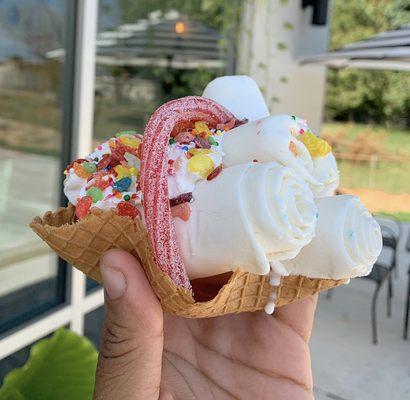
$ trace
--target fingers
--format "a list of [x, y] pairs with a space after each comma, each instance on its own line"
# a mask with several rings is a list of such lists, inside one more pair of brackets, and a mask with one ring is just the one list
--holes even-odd
[[307, 343], [310, 338], [313, 326], [315, 312], [318, 298], [318, 294], [315, 295], [307, 297], [284, 306], [276, 308], [274, 313], [274, 317], [287, 324], [293, 328]]
[[158, 399], [160, 383], [163, 342], [163, 316], [161, 307], [138, 261], [130, 254], [118, 249], [108, 251], [101, 259], [100, 264], [105, 292], [105, 317], [96, 376], [96, 383], [94, 395], [94, 400], [137, 400], [142, 399], [147, 400]]
[[161, 392], [160, 396], [158, 400], [174, 400], [174, 397], [170, 394], [172, 393], [166, 392]]

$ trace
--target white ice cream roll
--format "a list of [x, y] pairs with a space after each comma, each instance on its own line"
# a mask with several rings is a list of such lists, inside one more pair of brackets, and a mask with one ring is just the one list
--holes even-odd
[[[318, 191], [323, 187], [322, 183], [313, 176], [313, 161], [305, 145], [299, 141], [293, 136], [289, 127], [292, 121], [292, 117], [288, 115], [278, 115], [268, 117], [241, 125], [231, 130], [223, 136], [222, 143], [223, 150], [225, 154], [223, 160], [224, 165], [229, 166], [236, 165], [256, 160], [259, 162], [268, 162], [275, 161], [287, 167], [293, 168], [303, 179], [313, 186], [317, 186]], [[293, 145], [297, 155], [290, 149]]]
[[179, 244], [184, 261], [191, 279], [215, 275], [239, 268], [244, 271], [262, 275], [269, 273], [271, 262], [285, 260], [296, 256], [302, 247], [310, 242], [315, 233], [317, 209], [308, 185], [291, 169], [283, 167], [276, 163], [247, 163], [223, 169], [218, 177], [210, 181], [202, 181], [198, 182], [193, 193], [194, 200], [191, 204], [191, 215], [188, 221], [174, 219]]
[[269, 115], [269, 111], [262, 94], [258, 86], [254, 80], [248, 76], [243, 75], [239, 76], [226, 76], [217, 78], [207, 84], [202, 96], [213, 100], [222, 105], [227, 109], [232, 112], [235, 117], [239, 119], [247, 119], [251, 121], [265, 117]]
[[301, 275], [313, 278], [337, 279], [352, 278], [369, 274], [382, 249], [382, 239], [380, 227], [376, 221], [367, 210], [357, 197], [348, 195], [334, 196], [317, 199], [317, 204], [319, 212], [316, 235], [312, 241], [293, 259], [283, 263], [291, 275]]

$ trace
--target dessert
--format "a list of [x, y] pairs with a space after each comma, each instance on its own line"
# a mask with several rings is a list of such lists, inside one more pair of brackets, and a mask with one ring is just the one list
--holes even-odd
[[316, 197], [331, 196], [339, 184], [339, 175], [335, 159], [327, 142], [313, 134], [305, 120], [292, 115], [278, 115], [266, 117], [240, 126], [233, 130], [231, 135], [224, 136], [222, 144], [225, 153], [224, 164], [230, 166], [253, 160], [260, 162], [276, 161], [295, 170], [301, 177], [309, 183]]
[[[318, 222], [315, 236], [308, 246], [304, 247], [296, 257], [284, 263], [289, 273], [295, 275], [301, 275], [309, 277], [318, 276], [327, 276], [332, 279], [340, 279], [347, 276], [354, 277], [368, 275], [370, 267], [376, 262], [382, 245], [379, 226], [356, 196], [341, 195], [334, 197], [327, 197], [316, 199], [319, 212]], [[319, 253], [321, 257], [315, 257]]]
[[[289, 115], [269, 116], [262, 96], [256, 84], [249, 77], [222, 77], [207, 85], [203, 97], [191, 96], [169, 102], [158, 108], [148, 122], [143, 136], [132, 131], [120, 132], [83, 159], [76, 160], [67, 167], [64, 191], [71, 204], [68, 208], [36, 218], [30, 226], [64, 258], [95, 279], [100, 280], [98, 261], [103, 252], [115, 246], [132, 252], [140, 259], [153, 288], [167, 311], [189, 317], [208, 317], [233, 312], [264, 310], [272, 314], [275, 307], [324, 289], [336, 286], [353, 277], [368, 274], [381, 249], [380, 228], [354, 196], [332, 196], [339, 180], [336, 162], [328, 144], [312, 133], [305, 120]], [[197, 281], [216, 277], [225, 277], [214, 297], [203, 301], [195, 301]]]
[[204, 90], [202, 97], [208, 98], [227, 108], [237, 119], [251, 121], [260, 119], [270, 115], [269, 111], [262, 94], [258, 86], [254, 80], [248, 76], [226, 76], [215, 79], [208, 84]]
[[261, 275], [269, 274], [272, 265], [276, 268], [277, 262], [295, 257], [315, 236], [317, 208], [308, 184], [291, 169], [274, 162], [260, 163], [254, 162], [224, 168], [217, 178], [211, 181], [198, 182], [193, 193], [194, 200], [191, 205], [191, 217], [186, 221], [174, 220], [181, 253], [190, 278], [202, 278], [234, 270], [239, 267], [243, 271]]

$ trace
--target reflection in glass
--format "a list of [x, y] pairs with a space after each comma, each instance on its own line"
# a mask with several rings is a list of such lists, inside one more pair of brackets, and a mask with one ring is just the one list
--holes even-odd
[[86, 292], [89, 293], [95, 290], [96, 289], [101, 287], [101, 285], [99, 283], [92, 279], [88, 277], [86, 277]]
[[85, 315], [84, 328], [84, 335], [98, 348], [99, 346], [104, 317], [104, 307], [99, 307], [99, 308]]
[[97, 61], [95, 111], [95, 140], [100, 142], [121, 130], [134, 129], [141, 132], [149, 116], [160, 104], [171, 99], [192, 94], [200, 95], [204, 87], [211, 79], [226, 72], [232, 73], [235, 55], [234, 46], [239, 15], [239, 1], [226, 2], [222, 0], [210, 2], [200, 1], [163, 1], [147, 2], [118, 0], [100, 2], [99, 15], [99, 31], [97, 37]]
[[30, 351], [30, 346], [28, 346], [12, 354], [4, 359], [0, 363], [0, 386], [7, 375], [13, 370], [17, 368], [21, 368], [27, 361], [29, 357]]
[[51, 57], [54, 50], [63, 46], [66, 27], [66, 2], [31, 0], [18, 1], [4, 0], [0, 2], [0, 226], [0, 331], [4, 331], [20, 321], [61, 300], [56, 297], [62, 290], [56, 279], [57, 271], [56, 258], [27, 227], [33, 216], [57, 207], [61, 176], [59, 161], [61, 136], [60, 129], [61, 110], [60, 103], [62, 64], [59, 59]]

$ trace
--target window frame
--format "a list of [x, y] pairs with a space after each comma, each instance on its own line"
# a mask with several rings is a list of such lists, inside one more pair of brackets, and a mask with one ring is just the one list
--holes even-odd
[[[67, 16], [66, 59], [63, 75], [63, 102], [62, 107], [63, 111], [62, 130], [63, 136], [61, 163], [62, 170], [72, 160], [91, 151], [93, 135], [95, 71], [96, 41], [98, 18], [98, 0], [69, 0], [68, 5]], [[68, 268], [64, 260], [59, 259], [58, 268], [59, 284], [65, 292], [65, 302], [30, 320], [6, 332], [0, 336], [0, 360], [10, 355], [44, 337], [61, 327], [67, 325], [75, 332], [82, 335], [84, 331], [84, 323], [85, 315], [101, 306], [103, 302], [103, 289], [99, 288], [86, 293], [86, 276], [76, 269]], [[65, 206], [67, 201], [61, 189], [60, 198], [60, 205]]]

